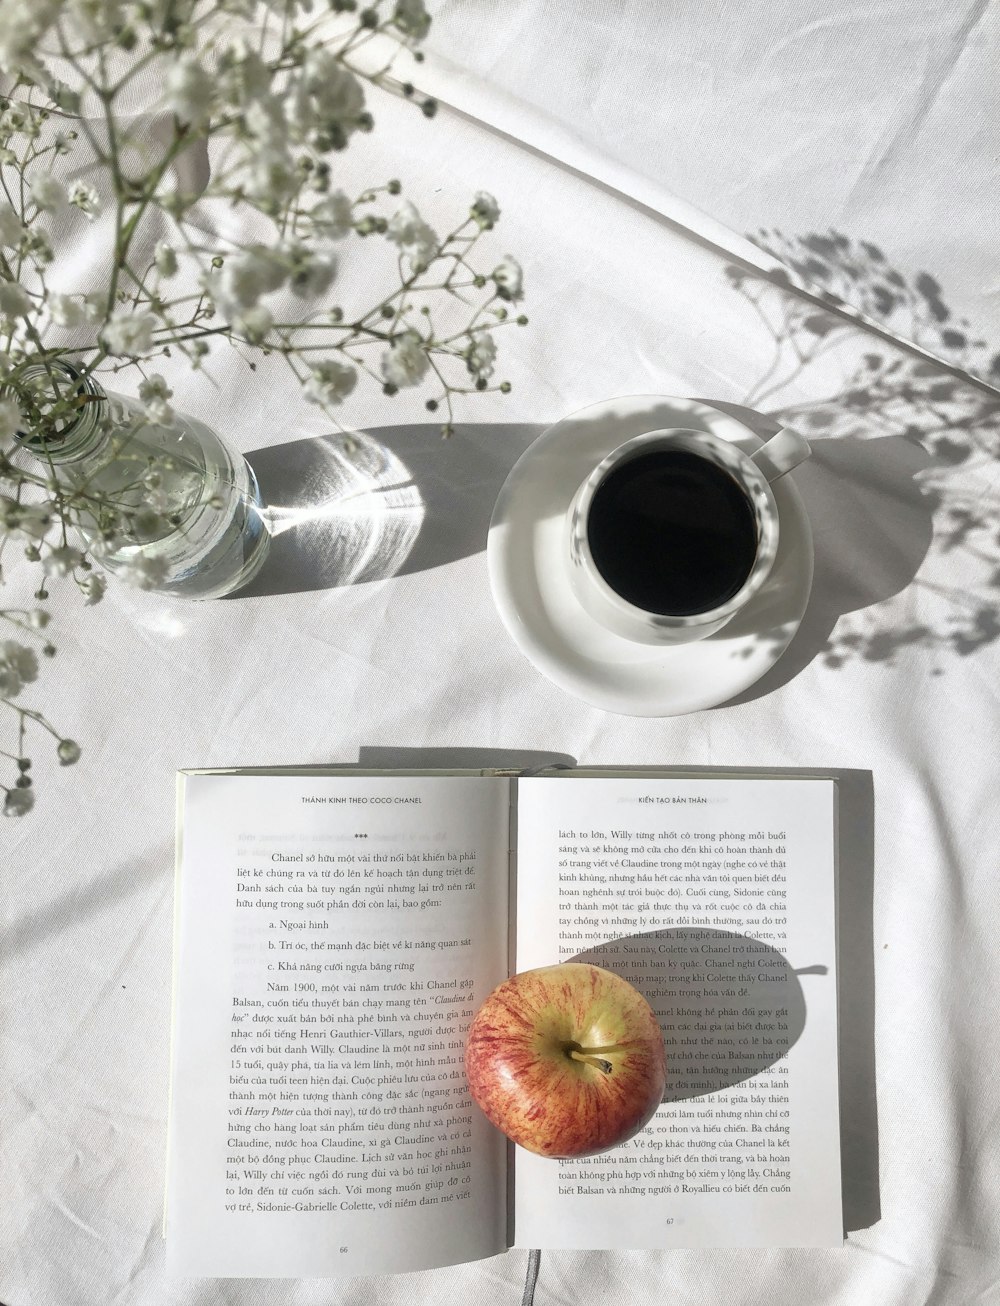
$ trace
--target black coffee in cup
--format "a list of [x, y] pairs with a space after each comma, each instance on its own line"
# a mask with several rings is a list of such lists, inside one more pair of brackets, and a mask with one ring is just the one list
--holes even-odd
[[631, 605], [658, 615], [691, 616], [715, 609], [737, 594], [748, 578], [756, 560], [758, 537], [754, 510], [743, 488], [727, 471], [708, 458], [683, 450], [660, 449], [635, 456], [613, 467], [594, 493], [587, 520], [588, 543], [595, 565], [606, 583]]

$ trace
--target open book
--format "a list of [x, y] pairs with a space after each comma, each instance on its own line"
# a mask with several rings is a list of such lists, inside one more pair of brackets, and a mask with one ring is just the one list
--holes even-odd
[[[839, 1153], [835, 913], [835, 783], [832, 779], [577, 770], [525, 778], [497, 775], [343, 771], [182, 773], [176, 913], [174, 1008], [166, 1229], [171, 1274], [222, 1277], [317, 1277], [430, 1268], [494, 1255], [510, 1247], [611, 1248], [840, 1245], [843, 1237]], [[636, 1139], [579, 1162], [547, 1160], [510, 1146], [471, 1101], [463, 1071], [464, 1036], [477, 1007], [508, 973], [580, 958], [618, 972], [644, 993], [662, 1022], [669, 1084], [663, 1105]]]

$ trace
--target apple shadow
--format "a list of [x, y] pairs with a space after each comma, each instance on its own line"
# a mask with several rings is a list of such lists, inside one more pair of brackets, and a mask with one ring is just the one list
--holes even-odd
[[[746, 935], [712, 927], [686, 926], [661, 929], [599, 945], [571, 959], [596, 965], [620, 975], [646, 997], [660, 1024], [666, 1046], [668, 1073], [664, 1102], [676, 1102], [710, 1094], [743, 1082], [774, 1066], [798, 1039], [806, 1023], [806, 1002], [798, 974], [778, 950]], [[827, 973], [824, 967], [802, 973]]]

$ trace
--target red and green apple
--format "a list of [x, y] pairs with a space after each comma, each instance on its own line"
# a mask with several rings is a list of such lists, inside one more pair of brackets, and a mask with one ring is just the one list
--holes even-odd
[[516, 974], [497, 987], [479, 1010], [469, 1030], [464, 1063], [472, 1095], [490, 1121], [521, 1147], [544, 1156], [558, 1158], [580, 1157], [604, 1151], [634, 1136], [650, 1119], [663, 1098], [666, 1072], [664, 1041], [656, 1018], [645, 998], [621, 976], [587, 963], [569, 962]]

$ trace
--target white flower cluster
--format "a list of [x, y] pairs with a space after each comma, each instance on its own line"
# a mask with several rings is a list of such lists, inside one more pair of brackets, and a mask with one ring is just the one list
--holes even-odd
[[20, 244], [25, 230], [18, 215], [10, 204], [0, 204], [0, 247], [16, 248]]
[[7, 789], [2, 814], [8, 817], [23, 816], [33, 809], [34, 797], [33, 789], [29, 787]]
[[523, 285], [523, 276], [520, 264], [510, 255], [506, 255], [493, 271], [492, 278], [495, 284], [497, 293], [500, 298], [509, 301], [517, 301], [522, 297]]
[[24, 685], [34, 681], [38, 674], [38, 662], [35, 653], [30, 649], [13, 640], [0, 642], [0, 695], [7, 698], [17, 697]]
[[341, 240], [349, 234], [353, 225], [353, 206], [350, 200], [342, 190], [338, 190], [323, 198], [310, 210], [309, 217], [314, 231], [320, 236], [335, 240]]
[[397, 0], [394, 11], [393, 20], [397, 27], [409, 38], [418, 41], [425, 37], [429, 29], [431, 20], [426, 10], [423, 0]]
[[173, 421], [174, 413], [169, 403], [173, 393], [162, 376], [154, 374], [145, 379], [139, 386], [139, 397], [143, 405], [148, 420], [154, 425], [167, 426]]
[[304, 382], [304, 394], [309, 401], [324, 406], [333, 406], [339, 404], [354, 390], [357, 380], [357, 373], [354, 368], [329, 358], [311, 366], [309, 378]]
[[106, 579], [101, 575], [95, 572], [91, 572], [79, 583], [85, 605], [91, 606], [99, 602], [103, 597], [106, 590]]
[[466, 351], [465, 357], [468, 370], [475, 378], [486, 380], [492, 376], [494, 369], [497, 352], [495, 341], [490, 333], [486, 331], [476, 332]]
[[100, 210], [100, 204], [99, 197], [95, 189], [78, 180], [70, 188], [68, 195], [68, 203], [77, 208], [92, 220], [96, 217]]
[[290, 138], [294, 141], [311, 144], [320, 150], [343, 148], [352, 133], [368, 123], [364, 117], [365, 99], [361, 84], [353, 73], [347, 70], [331, 51], [321, 48], [309, 50], [301, 67], [293, 78], [290, 94], [283, 101]]
[[52, 547], [45, 555], [43, 559], [44, 572], [47, 576], [64, 577], [70, 576], [84, 561], [84, 554], [78, 549], [68, 545]]
[[39, 210], [59, 213], [66, 205], [68, 200], [65, 186], [56, 178], [50, 174], [42, 174], [33, 179], [29, 188], [32, 200]]
[[43, 37], [59, 15], [60, 5], [59, 0], [0, 0], [0, 65], [5, 71], [21, 74], [32, 79], [44, 77], [44, 70], [37, 59], [37, 51]]
[[[196, 430], [174, 411], [174, 368], [180, 360], [209, 369], [216, 343], [229, 342], [253, 369], [252, 346], [288, 364], [309, 403], [330, 411], [352, 397], [364, 374], [388, 395], [424, 384], [436, 392], [424, 402], [431, 413], [445, 407], [442, 435], [452, 434], [452, 398], [476, 390], [510, 391], [508, 381], [495, 382], [498, 327], [515, 320], [505, 307], [523, 296], [523, 275], [515, 258], [478, 257], [501, 216], [495, 196], [479, 190], [450, 234], [441, 236], [393, 180], [358, 191], [341, 184], [336, 155], [373, 128], [365, 87], [384, 84], [389, 67], [369, 73], [355, 52], [373, 36], [413, 49], [426, 35], [431, 21], [424, 0], [88, 0], [0, 0], [0, 67], [10, 85], [0, 101], [0, 166], [10, 180], [0, 191], [0, 538], [39, 570], [38, 600], [65, 581], [90, 605], [101, 601], [109, 571], [144, 590], [165, 586], [173, 573], [166, 559], [193, 508], [216, 502], [202, 475], [186, 474], [169, 450], [176, 433]], [[0, 641], [0, 698], [11, 698], [38, 675], [38, 659], [23, 643]], [[101, 280], [89, 287], [69, 282], [52, 246], [66, 232], [86, 239]], [[11, 788], [0, 779], [3, 812], [16, 815], [32, 807], [31, 760], [0, 749], [0, 767], [21, 769]], [[139, 70], [161, 97], [154, 131], [139, 134], [123, 93]], [[380, 247], [375, 302], [355, 302], [366, 281], [348, 262], [370, 236]], [[72, 459], [109, 457], [124, 474], [70, 477], [54, 452], [68, 449]], [[138, 401], [102, 392], [103, 376], [139, 371]], [[47, 615], [0, 610], [0, 618], [29, 633], [42, 628]], [[429, 118], [437, 104], [407, 82], [401, 91]], [[80, 748], [56, 734], [60, 764], [76, 762]], [[14, 711], [51, 730], [40, 714], [15, 704]], [[200, 167], [209, 141], [211, 169]], [[255, 233], [237, 243], [233, 231]]]
[[470, 212], [472, 217], [482, 229], [487, 230], [492, 229], [500, 217], [500, 210], [497, 200], [487, 192], [479, 191], [476, 196]]
[[382, 372], [388, 385], [398, 388], [413, 386], [421, 381], [428, 370], [429, 362], [424, 342], [417, 332], [410, 330], [396, 337], [382, 358]]
[[157, 326], [156, 318], [149, 311], [132, 311], [122, 309], [115, 312], [104, 326], [101, 339], [104, 347], [110, 355], [117, 356], [136, 357], [150, 353], [153, 346], [153, 334]]
[[152, 590], [161, 585], [166, 578], [169, 570], [167, 563], [161, 558], [146, 556], [140, 554], [131, 559], [125, 566], [119, 568], [116, 574], [128, 583], [142, 590]]
[[402, 254], [406, 256], [413, 272], [424, 271], [438, 251], [439, 245], [438, 239], [432, 228], [422, 219], [413, 204], [407, 201], [397, 211], [389, 222], [387, 232], [388, 239], [398, 246]]
[[106, 306], [106, 297], [94, 293], [84, 296], [76, 296], [53, 292], [48, 293], [46, 303], [51, 319], [55, 325], [66, 328], [75, 328], [87, 323], [96, 323], [102, 319]]
[[53, 512], [50, 505], [22, 503], [7, 495], [0, 495], [0, 533], [32, 542], [44, 539], [53, 520]]
[[171, 64], [168, 70], [165, 85], [165, 98], [168, 106], [182, 122], [196, 128], [202, 127], [209, 120], [215, 93], [215, 86], [212, 76], [192, 53]]
[[231, 327], [239, 334], [254, 342], [263, 341], [271, 327], [272, 317], [270, 310], [259, 302], [262, 298], [286, 287], [301, 299], [315, 299], [324, 295], [335, 279], [337, 265], [334, 255], [327, 250], [315, 249], [300, 241], [286, 241], [272, 248], [258, 245], [249, 247], [226, 258], [221, 268], [211, 270], [203, 279], [204, 288], [215, 307]]
[[[296, 154], [297, 147], [305, 146], [317, 156], [345, 148], [355, 131], [371, 129], [372, 119], [366, 110], [364, 92], [358, 77], [331, 51], [321, 46], [309, 48], [298, 64], [278, 74], [251, 45], [243, 42], [223, 48], [210, 72], [191, 55], [176, 70], [168, 87], [172, 108], [194, 127], [206, 130], [213, 113], [225, 119], [225, 130], [242, 144], [244, 165], [238, 191], [269, 213], [295, 197], [303, 181]], [[316, 169], [313, 182], [323, 191], [327, 183], [328, 168]], [[343, 214], [333, 209], [334, 227], [342, 226]]]
[[5, 326], [8, 331], [14, 331], [17, 319], [26, 317], [33, 309], [34, 303], [28, 292], [19, 283], [8, 281], [0, 281], [0, 318], [5, 319]]

